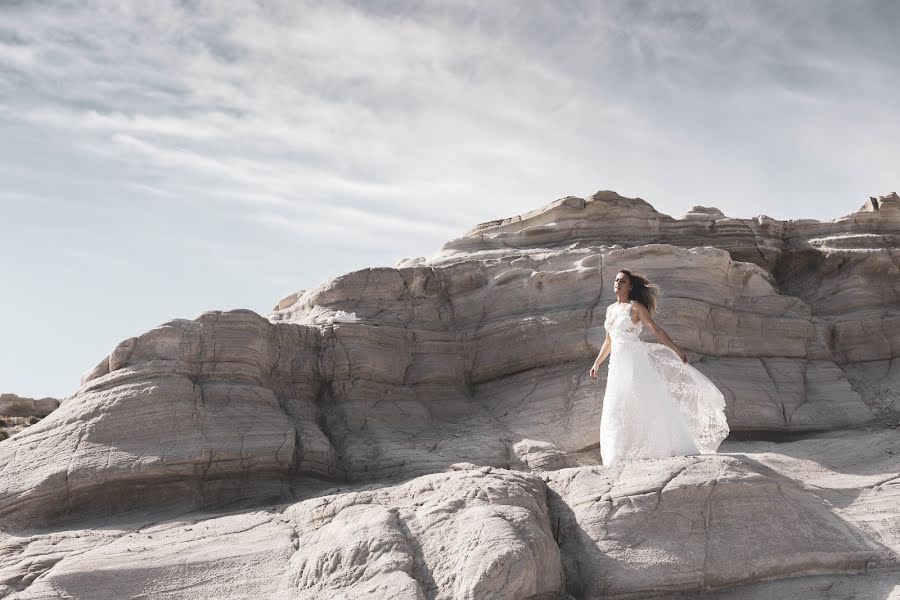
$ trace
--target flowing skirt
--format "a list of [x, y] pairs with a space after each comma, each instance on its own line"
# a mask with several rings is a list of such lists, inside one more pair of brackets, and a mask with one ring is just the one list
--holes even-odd
[[629, 460], [714, 453], [729, 431], [724, 412], [725, 403], [724, 396], [710, 380], [693, 366], [683, 363], [671, 349], [660, 344], [628, 340], [613, 343], [610, 358], [600, 426], [600, 444], [603, 465]]

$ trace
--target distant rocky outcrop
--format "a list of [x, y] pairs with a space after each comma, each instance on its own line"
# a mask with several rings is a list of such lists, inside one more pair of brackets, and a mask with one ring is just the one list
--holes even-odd
[[59, 406], [60, 402], [57, 398], [47, 397], [39, 399], [24, 397], [9, 393], [4, 393], [0, 395], [0, 415], [21, 417], [34, 416], [43, 417], [49, 414]]
[[[529, 213], [478, 225], [428, 257], [355, 271], [285, 297], [266, 318], [247, 310], [206, 313], [194, 320], [177, 319], [123, 342], [84, 376], [78, 391], [44, 419], [0, 444], [0, 596], [118, 598], [152, 591], [170, 597], [632, 598], [687, 593], [719, 598], [816, 597], [823, 590], [887, 598], [898, 575], [900, 503], [900, 202], [895, 194], [870, 200], [858, 211], [832, 221], [729, 218], [716, 208], [694, 206], [679, 218], [663, 215], [644, 200], [602, 191], [588, 198], [566, 197]], [[645, 273], [664, 289], [656, 319], [724, 392], [732, 434], [717, 454], [603, 466], [597, 437], [606, 369], [595, 382], [587, 374], [602, 341], [605, 306], [614, 300], [611, 282], [621, 267]], [[240, 584], [220, 575], [241, 572]], [[334, 319], [340, 310], [356, 319]]]
[[27, 427], [37, 422], [58, 407], [60, 402], [58, 399], [47, 397], [39, 399], [24, 397], [9, 393], [2, 393], [0, 397], [0, 440], [5, 439]]

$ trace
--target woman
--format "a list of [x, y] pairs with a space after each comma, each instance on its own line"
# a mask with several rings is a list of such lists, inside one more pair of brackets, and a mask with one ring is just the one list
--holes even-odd
[[[688, 363], [686, 355], [652, 319], [651, 314], [655, 310], [658, 288], [641, 275], [623, 269], [617, 273], [614, 286], [617, 301], [608, 307], [604, 326], [607, 332], [606, 338], [590, 372], [590, 378], [597, 379], [598, 366], [611, 354], [600, 426], [600, 444], [603, 465], [628, 460], [714, 453], [729, 431], [723, 410], [725, 403], [723, 395], [709, 379]], [[638, 338], [645, 325], [663, 344], [644, 342]]]

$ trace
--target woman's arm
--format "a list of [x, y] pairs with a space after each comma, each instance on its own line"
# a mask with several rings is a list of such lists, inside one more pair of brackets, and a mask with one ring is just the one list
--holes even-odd
[[637, 312], [639, 317], [639, 321], [643, 322], [644, 326], [651, 330], [659, 341], [664, 345], [673, 350], [684, 363], [688, 362], [687, 356], [674, 342], [662, 328], [654, 322], [647, 308], [638, 302], [635, 302], [632, 309]]
[[597, 372], [600, 366], [610, 353], [611, 341], [608, 333], [607, 332], [605, 340], [597, 357], [590, 371], [590, 375], [591, 379], [597, 379]]

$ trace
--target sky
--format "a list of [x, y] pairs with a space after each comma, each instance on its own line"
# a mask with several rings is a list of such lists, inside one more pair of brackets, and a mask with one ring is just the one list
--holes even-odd
[[900, 61], [897, 57], [900, 4], [892, 0], [704, 1], [375, 1], [367, 2], [128, 0], [0, 1], [0, 391], [35, 397], [65, 397], [77, 391], [80, 377], [123, 341], [174, 318], [195, 318], [205, 311], [248, 308], [266, 315], [280, 298], [346, 272], [431, 254], [478, 223], [530, 211], [567, 195], [585, 197], [604, 189], [647, 200], [660, 212], [678, 217], [694, 204], [719, 207], [727, 216], [832, 219], [856, 210], [867, 198], [897, 191], [900, 138]]

